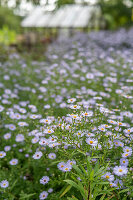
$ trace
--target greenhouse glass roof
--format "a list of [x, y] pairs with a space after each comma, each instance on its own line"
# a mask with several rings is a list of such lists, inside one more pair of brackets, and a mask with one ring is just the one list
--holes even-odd
[[21, 23], [22, 27], [37, 27], [56, 28], [75, 28], [86, 27], [89, 25], [89, 21], [91, 20], [92, 15], [95, 15], [95, 13], [100, 14], [100, 10], [98, 7], [94, 6], [90, 6], [74, 5], [66, 5], [55, 11], [50, 12], [43, 10], [44, 9], [40, 7], [36, 7]]

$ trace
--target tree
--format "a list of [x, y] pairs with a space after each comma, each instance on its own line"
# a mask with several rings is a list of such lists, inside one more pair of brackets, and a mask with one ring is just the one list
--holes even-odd
[[[127, 4], [126, 5], [124, 0], [98, 0], [98, 4], [100, 5], [103, 15], [107, 23], [107, 28], [115, 29], [119, 27], [126, 26], [130, 26], [131, 24], [131, 16], [132, 10]], [[132, 1], [133, 1], [133, 0], [129, 0]]]
[[0, 7], [0, 29], [4, 27], [2, 26], [6, 25], [8, 28], [13, 29], [17, 31], [19, 30], [20, 26], [20, 19], [22, 19], [18, 16], [15, 16], [13, 12], [14, 11], [6, 7]]
[[75, 0], [57, 0], [57, 2], [56, 3], [58, 8], [62, 6], [62, 5], [69, 4], [74, 4], [75, 2]]

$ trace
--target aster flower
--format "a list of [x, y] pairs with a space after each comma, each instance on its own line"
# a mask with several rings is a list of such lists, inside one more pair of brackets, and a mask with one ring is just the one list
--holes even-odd
[[11, 150], [11, 146], [5, 146], [4, 149], [6, 152]]
[[89, 117], [93, 116], [93, 112], [91, 111], [89, 111], [81, 114], [85, 117]]
[[86, 141], [86, 143], [94, 147], [97, 146], [98, 142], [98, 141], [92, 138], [87, 138]]
[[128, 166], [128, 161], [129, 163], [128, 159], [122, 158], [121, 157], [120, 161], [121, 166], [125, 165], [123, 166]]
[[110, 187], [117, 187], [117, 185], [115, 183], [111, 182], [110, 183]]
[[70, 98], [72, 99], [68, 99], [67, 102], [70, 103], [74, 103], [76, 100], [76, 98]]
[[53, 122], [49, 119], [42, 119], [41, 118], [40, 123], [48, 124], [51, 124]]
[[74, 160], [69, 160], [68, 159], [67, 164], [72, 166], [73, 164], [76, 165], [76, 161]]
[[41, 116], [40, 115], [32, 114], [30, 116], [31, 119], [39, 119]]
[[4, 158], [6, 155], [7, 154], [3, 151], [0, 151], [0, 158]]
[[117, 122], [117, 125], [120, 126], [128, 126], [126, 124], [121, 122]]
[[56, 154], [54, 153], [50, 153], [49, 152], [48, 157], [53, 160], [54, 159], [56, 158]]
[[39, 151], [37, 152], [33, 155], [34, 160], [35, 159], [40, 159], [42, 157], [43, 153], [41, 151]]
[[4, 135], [4, 139], [8, 140], [9, 139], [11, 138], [11, 133], [7, 133], [5, 134]]
[[76, 109], [80, 109], [82, 107], [78, 105], [70, 105], [70, 108], [75, 110]]
[[48, 193], [52, 193], [53, 191], [52, 187], [51, 189], [50, 187], [48, 190]]
[[48, 183], [49, 181], [49, 177], [48, 176], [44, 176], [40, 179], [40, 183], [44, 185]]
[[18, 122], [18, 125], [21, 127], [28, 126], [28, 123], [24, 122]]
[[17, 127], [13, 124], [11, 124], [7, 127], [11, 130], [14, 131], [16, 128]]
[[39, 142], [40, 145], [44, 146], [48, 145], [48, 140], [45, 138], [41, 138]]
[[0, 111], [1, 113], [4, 109], [4, 108], [1, 104], [0, 106]]
[[131, 156], [131, 155], [130, 151], [129, 153], [123, 153], [122, 156], [124, 158]]
[[42, 191], [44, 192], [40, 193], [39, 198], [41, 199], [39, 200], [43, 200], [47, 198], [48, 194], [46, 191]]
[[18, 163], [18, 159], [13, 159], [9, 162], [10, 164], [11, 165], [17, 165]]
[[79, 131], [76, 133], [73, 134], [79, 137], [78, 138], [85, 136], [83, 135], [85, 134], [80, 131]]
[[123, 152], [126, 153], [130, 154], [131, 156], [132, 152], [132, 148], [127, 146], [126, 145], [123, 149]]
[[4, 180], [0, 182], [0, 187], [3, 188], [7, 188], [9, 186], [9, 182], [6, 180]]
[[17, 134], [16, 136], [16, 140], [15, 138], [16, 142], [22, 142], [26, 139], [25, 138], [23, 134]]
[[122, 176], [127, 174], [128, 170], [126, 166], [115, 166], [113, 170], [114, 174], [118, 176]]
[[92, 137], [96, 135], [93, 133], [88, 132], [89, 133], [86, 133], [87, 138], [88, 137]]
[[117, 189], [118, 189], [122, 188], [123, 184], [122, 180], [116, 179], [114, 182], [115, 186], [116, 184]]
[[39, 137], [35, 137], [33, 138], [32, 138], [31, 142], [34, 144], [38, 142], [39, 141]]
[[62, 169], [63, 172], [66, 172], [71, 171], [72, 167], [72, 165], [66, 163], [64, 167]]
[[105, 132], [106, 130], [104, 125], [100, 125], [98, 128], [100, 131]]
[[60, 164], [59, 162], [57, 166], [58, 168], [58, 169], [62, 171], [62, 170], [65, 166], [65, 162], [60, 162]]
[[108, 172], [101, 177], [106, 179], [110, 182], [114, 181], [114, 175], [113, 175], [109, 172]]
[[54, 130], [50, 129], [45, 129], [44, 132], [46, 134], [50, 134], [54, 133]]

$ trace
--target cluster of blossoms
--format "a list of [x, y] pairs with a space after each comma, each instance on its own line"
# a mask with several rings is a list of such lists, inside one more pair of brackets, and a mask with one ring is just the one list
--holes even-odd
[[[132, 162], [133, 120], [133, 98], [132, 94], [133, 90], [132, 82], [133, 74], [133, 49], [128, 50], [124, 48], [120, 49], [115, 49], [113, 45], [113, 40], [110, 39], [109, 46], [106, 50], [104, 49], [105, 35], [103, 32], [87, 35], [77, 34], [72, 38], [55, 42], [48, 48], [46, 56], [48, 61], [30, 61], [30, 65], [17, 54], [11, 54], [9, 60], [5, 63], [0, 63], [0, 101], [0, 116], [1, 122], [0, 126], [1, 134], [0, 158], [2, 170], [0, 186], [2, 191], [11, 185], [17, 180], [15, 187], [18, 188], [18, 197], [22, 190], [28, 194], [36, 194], [35, 198], [44, 199], [55, 199], [54, 194], [59, 192], [60, 179], [64, 180], [64, 176], [71, 174], [75, 165], [86, 162], [86, 156], [95, 157], [91, 159], [92, 166], [98, 161], [97, 157], [104, 157], [104, 161], [101, 165], [105, 165], [106, 161], [110, 163], [106, 172], [102, 175], [102, 179], [106, 181], [108, 180], [111, 187], [120, 188], [127, 187], [125, 181], [131, 179]], [[100, 37], [103, 45], [99, 45], [93, 40], [97, 38], [99, 44]], [[0, 191], [0, 197], [4, 199], [6, 194]], [[117, 46], [120, 41], [117, 41]], [[4, 177], [10, 177], [10, 179]]]
[[66, 162], [61, 162], [57, 165], [58, 169], [64, 172], [71, 171], [73, 163], [74, 164], [76, 164], [76, 161], [72, 160], [73, 161], [69, 160], [65, 163]]

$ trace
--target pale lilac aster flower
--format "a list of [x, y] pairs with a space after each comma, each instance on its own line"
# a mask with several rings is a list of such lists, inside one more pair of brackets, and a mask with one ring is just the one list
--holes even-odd
[[37, 152], [33, 155], [34, 160], [35, 159], [40, 159], [42, 157], [43, 153], [41, 151], [39, 151]]
[[48, 176], [44, 176], [40, 179], [40, 183], [44, 185], [48, 183], [49, 181], [49, 177]]
[[3, 188], [7, 188], [9, 186], [9, 182], [6, 180], [4, 180], [0, 182], [0, 187]]
[[54, 153], [50, 153], [49, 152], [48, 157], [53, 160], [54, 159], [56, 158], [56, 154]]
[[18, 163], [18, 159], [13, 159], [9, 162], [10, 164], [11, 165], [17, 165]]
[[115, 166], [113, 170], [114, 174], [118, 176], [122, 176], [127, 174], [128, 170], [126, 166]]
[[40, 193], [39, 198], [41, 199], [39, 200], [43, 200], [47, 198], [48, 194], [46, 191], [42, 191], [44, 192]]
[[6, 155], [7, 154], [3, 151], [0, 151], [0, 158], [4, 158]]

